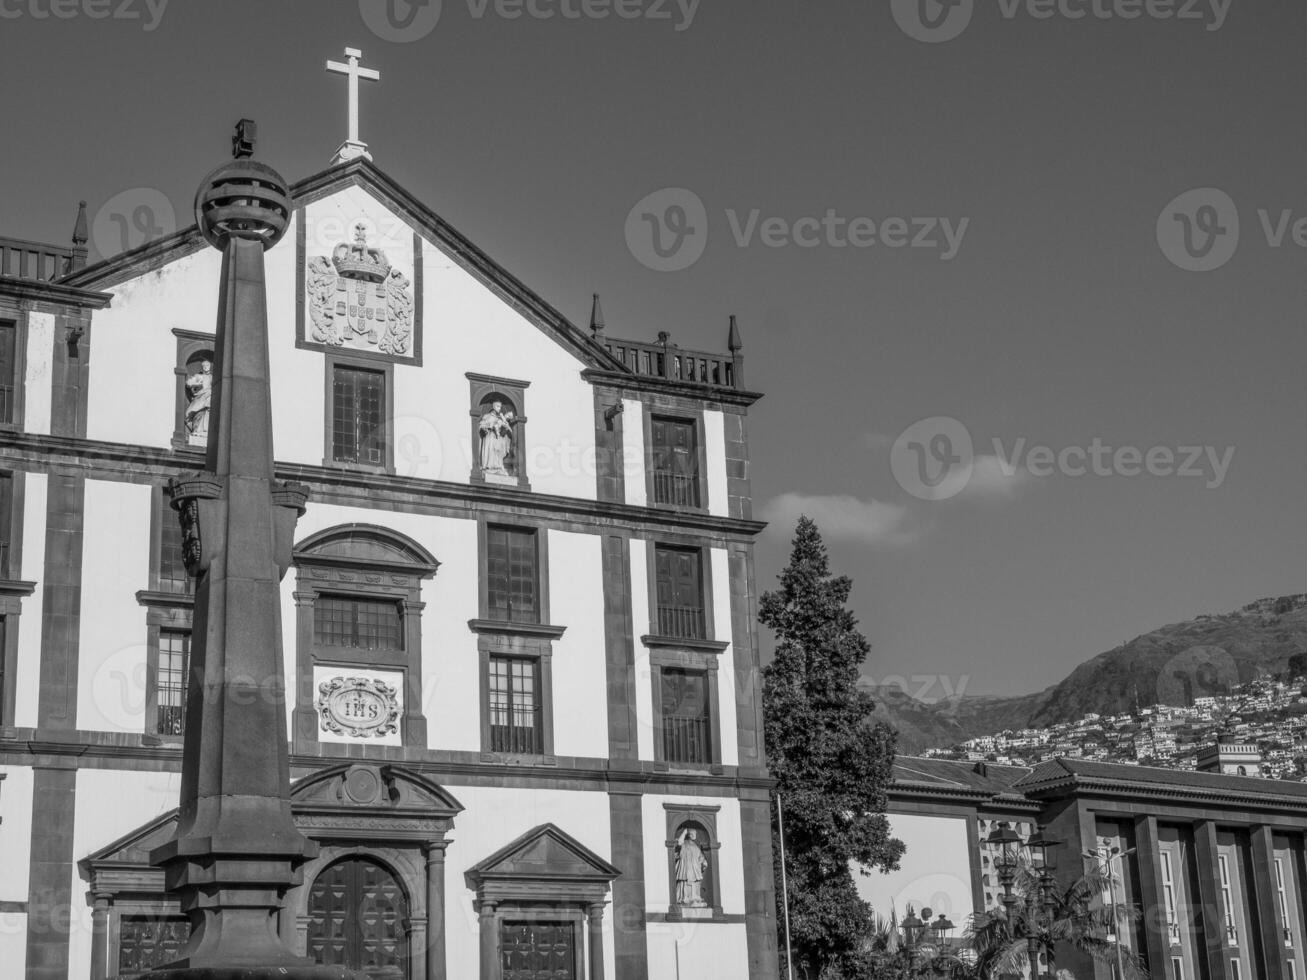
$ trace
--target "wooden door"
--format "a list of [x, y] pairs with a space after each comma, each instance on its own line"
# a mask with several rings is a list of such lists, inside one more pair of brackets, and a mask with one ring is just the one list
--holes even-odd
[[503, 980], [576, 980], [576, 928], [571, 922], [522, 922], [504, 921], [501, 928], [500, 947]]
[[309, 901], [308, 953], [318, 964], [342, 966], [359, 972], [371, 980], [409, 980], [408, 903], [400, 882], [378, 863], [362, 858], [350, 858], [331, 865], [318, 876], [310, 890]]

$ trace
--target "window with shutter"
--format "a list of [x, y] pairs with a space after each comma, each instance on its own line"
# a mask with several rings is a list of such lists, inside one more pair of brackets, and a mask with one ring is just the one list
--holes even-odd
[[699, 471], [696, 426], [692, 420], [675, 419], [654, 416], [650, 423], [652, 457], [651, 462], [651, 473], [654, 503], [675, 506], [700, 507]]
[[488, 594], [489, 618], [502, 621], [533, 623], [540, 621], [537, 538], [535, 531], [492, 526], [487, 529], [487, 556], [486, 567]]
[[701, 572], [701, 556], [698, 550], [657, 546], [655, 554], [656, 590], [658, 631], [661, 635], [686, 639], [705, 639], [704, 608]]
[[333, 461], [378, 466], [386, 464], [385, 403], [385, 376], [383, 372], [337, 365], [333, 371], [332, 449]]

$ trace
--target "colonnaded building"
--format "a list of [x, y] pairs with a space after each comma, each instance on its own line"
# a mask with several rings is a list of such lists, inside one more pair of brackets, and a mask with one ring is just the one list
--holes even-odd
[[[291, 231], [266, 257], [277, 476], [311, 488], [281, 603], [295, 822], [321, 849], [287, 899], [279, 930], [300, 953], [387, 980], [566, 978], [733, 980], [775, 977], [777, 968], [768, 785], [762, 742], [751, 509], [743, 357], [733, 322], [721, 355], [609, 338], [597, 300], [589, 332], [574, 325], [354, 149], [294, 187]], [[221, 257], [192, 229], [88, 267], [84, 211], [70, 248], [0, 240], [0, 976], [41, 980], [127, 979], [174, 958], [190, 928], [146, 855], [174, 835], [194, 594], [165, 484], [203, 466]]]
[[[1052, 849], [1055, 879], [1064, 888], [1095, 866], [1112, 874], [1114, 885], [1101, 896], [1105, 904], [1134, 905], [1141, 914], [1136, 922], [1119, 930], [1122, 947], [1141, 957], [1156, 980], [1301, 980], [1307, 976], [1307, 784], [1232, 774], [1241, 767], [1253, 772], [1239, 747], [1221, 745], [1209, 755], [1208, 771], [1186, 771], [1063, 758], [1028, 767], [901, 757], [896, 761], [888, 811], [892, 830], [907, 846], [899, 870], [888, 875], [857, 876], [860, 892], [880, 914], [931, 911], [962, 929], [973, 914], [991, 911], [1001, 904], [1004, 892], [996, 847], [986, 839], [1003, 824], [1025, 841], [1039, 828], [1062, 845]], [[1113, 967], [1069, 948], [1059, 951], [1057, 968], [1069, 967], [1080, 980], [1116, 980]]]

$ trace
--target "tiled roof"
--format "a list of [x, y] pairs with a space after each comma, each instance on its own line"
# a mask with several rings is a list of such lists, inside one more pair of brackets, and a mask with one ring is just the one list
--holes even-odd
[[1066, 758], [1061, 758], [1041, 763], [1015, 784], [1014, 789], [1019, 792], [1029, 792], [1063, 783], [1085, 780], [1116, 783], [1154, 790], [1168, 790], [1180, 793], [1202, 792], [1245, 797], [1287, 797], [1307, 803], [1307, 784], [1259, 777], [1250, 777], [1143, 766], [1131, 766]]
[[1027, 767], [909, 757], [900, 757], [895, 760], [893, 773], [896, 784], [958, 789], [988, 794], [992, 796], [1022, 795], [1012, 787], [1032, 771]]

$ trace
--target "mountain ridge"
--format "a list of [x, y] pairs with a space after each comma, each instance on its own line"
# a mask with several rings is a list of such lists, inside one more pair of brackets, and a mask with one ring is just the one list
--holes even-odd
[[1232, 688], [1262, 676], [1279, 674], [1289, 669], [1294, 656], [1307, 665], [1307, 593], [1258, 599], [1230, 613], [1206, 614], [1156, 628], [1078, 664], [1063, 680], [1041, 691], [1019, 695], [969, 695], [930, 702], [918, 699], [899, 688], [868, 685], [876, 700], [875, 719], [888, 722], [900, 732], [899, 750], [904, 754], [951, 746], [968, 738], [1010, 729], [1039, 728], [1089, 714], [1119, 714], [1140, 705], [1169, 704], [1186, 707], [1196, 697], [1229, 693]]

